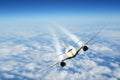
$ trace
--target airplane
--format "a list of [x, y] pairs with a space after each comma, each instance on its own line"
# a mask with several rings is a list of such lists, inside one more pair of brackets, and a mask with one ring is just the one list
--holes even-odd
[[[66, 49], [65, 55], [66, 53], [66, 58], [60, 61], [62, 62], [59, 63], [61, 67], [67, 66], [66, 65], [65, 61], [69, 59], [71, 59], [75, 57], [76, 57], [76, 54], [77, 56], [81, 49], [82, 50], [85, 52], [89, 49], [88, 44], [88, 43], [94, 39], [103, 29], [105, 27], [103, 27], [91, 38], [82, 46], [78, 49], [75, 48], [75, 45], [76, 45], [81, 41], [79, 40], [74, 46], [69, 45], [69, 46], [65, 44], [67, 46], [68, 46]], [[65, 42], [64, 41], [64, 43], [65, 43]]]
[[[65, 61], [73, 58], [77, 56], [80, 51], [83, 50], [85, 52], [89, 49], [88, 44], [88, 43], [94, 39], [103, 29], [105, 27], [103, 27], [93, 36], [83, 45], [78, 49], [75, 48], [75, 44], [76, 46], [80, 41], [80, 40], [72, 46], [73, 45], [68, 45], [63, 41], [66, 47], [65, 53], [66, 57], [66, 58], [48, 67], [48, 69], [43, 69], [42, 72], [47, 71], [49, 69], [54, 67], [54, 66], [59, 64], [61, 67], [65, 67], [66, 66], [66, 62]], [[60, 56], [64, 54], [60, 54], [59, 56]]]

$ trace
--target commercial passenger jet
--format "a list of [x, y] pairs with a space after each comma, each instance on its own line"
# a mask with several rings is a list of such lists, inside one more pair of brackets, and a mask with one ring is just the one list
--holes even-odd
[[[77, 56], [80, 51], [83, 50], [84, 52], [88, 50], [89, 49], [88, 44], [88, 43], [94, 39], [103, 29], [105, 27], [103, 27], [92, 37], [83, 45], [79, 48], [80, 49], [75, 48], [75, 46], [76, 45], [80, 42], [80, 39], [75, 45], [73, 45], [74, 46], [70, 45], [68, 45], [70, 46], [66, 45], [65, 41], [64, 43], [66, 46], [65, 54], [63, 54], [67, 57], [66, 58], [50, 66], [49, 65], [49, 69], [54, 67], [54, 66], [59, 64], [62, 68], [63, 67], [66, 66], [66, 62], [64, 61], [69, 60]], [[46, 69], [42, 70], [44, 71], [48, 70]], [[61, 55], [63, 55], [62, 53]]]

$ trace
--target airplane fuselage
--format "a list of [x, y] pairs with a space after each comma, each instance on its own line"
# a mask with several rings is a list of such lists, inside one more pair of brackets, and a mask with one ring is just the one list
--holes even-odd
[[71, 46], [70, 46], [66, 49], [65, 54], [66, 52], [66, 57], [68, 58], [72, 58], [76, 55], [77, 51], [77, 50], [75, 47]]

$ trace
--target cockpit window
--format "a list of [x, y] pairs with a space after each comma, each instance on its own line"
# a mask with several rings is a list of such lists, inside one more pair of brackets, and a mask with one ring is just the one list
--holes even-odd
[[72, 50], [73, 49], [69, 49], [68, 52], [71, 52]]

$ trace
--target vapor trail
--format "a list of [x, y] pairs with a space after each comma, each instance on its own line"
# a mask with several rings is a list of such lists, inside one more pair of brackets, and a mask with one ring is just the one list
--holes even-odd
[[78, 45], [80, 48], [83, 44], [83, 42], [79, 39], [78, 38], [78, 37], [69, 31], [65, 28], [59, 25], [57, 25], [58, 28], [66, 34], [64, 35], [66, 35], [76, 43], [79, 41]]
[[[51, 30], [51, 31], [53, 38], [54, 46], [56, 50], [57, 55], [61, 55], [62, 53], [62, 47], [60, 43], [60, 41], [57, 34], [56, 34], [55, 30]], [[63, 56], [59, 56], [59, 60], [62, 60], [63, 58]]]

